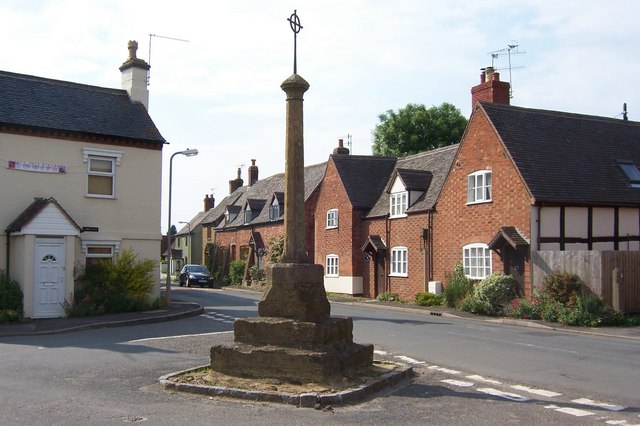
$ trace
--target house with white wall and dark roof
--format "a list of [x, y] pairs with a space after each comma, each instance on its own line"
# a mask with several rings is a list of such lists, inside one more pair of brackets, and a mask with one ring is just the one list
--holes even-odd
[[[20, 284], [24, 295], [24, 313], [27, 318], [63, 317], [62, 301], [72, 299], [74, 292], [74, 268], [112, 257], [125, 249], [132, 249], [140, 258], [157, 260], [160, 246], [160, 213], [162, 148], [166, 142], [148, 114], [147, 64], [136, 56], [137, 43], [129, 41], [129, 57], [120, 68], [122, 75], [122, 89], [105, 88], [15, 73], [0, 71], [0, 194], [3, 200], [0, 218], [5, 231], [0, 238], [0, 268]], [[152, 297], [158, 297], [161, 290], [157, 286]], [[159, 281], [159, 267], [156, 272]]]

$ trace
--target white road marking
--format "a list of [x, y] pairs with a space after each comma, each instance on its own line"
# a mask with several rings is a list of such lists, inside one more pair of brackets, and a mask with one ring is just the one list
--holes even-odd
[[567, 407], [560, 407], [556, 405], [552, 404], [544, 407], [544, 408], [550, 409], [567, 414], [569, 414], [578, 417], [582, 417], [592, 415], [596, 414], [595, 413], [583, 410]]
[[425, 364], [425, 362], [416, 360], [412, 358], [400, 355], [401, 356], [395, 356], [395, 358], [397, 358], [405, 362], [413, 364]]
[[461, 381], [457, 380], [449, 379], [445, 379], [440, 381], [446, 383], [456, 386], [463, 387], [470, 387], [474, 386], [474, 383], [472, 382]]
[[622, 411], [627, 407], [614, 405], [613, 404], [603, 403], [596, 402], [590, 399], [584, 398], [572, 400], [572, 402], [584, 405], [605, 409], [611, 411]]
[[472, 380], [479, 381], [496, 385], [499, 385], [503, 383], [500, 381], [483, 377], [484, 376], [476, 375], [468, 375], [470, 376], [466, 376], [466, 378]]
[[487, 394], [500, 397], [519, 402], [525, 402], [529, 400], [529, 399], [520, 395], [502, 391], [492, 388], [479, 388], [478, 391]]
[[576, 351], [562, 349], [550, 347], [534, 345], [533, 344], [521, 343], [516, 343], [519, 345], [535, 348], [549, 350], [554, 351], [567, 353], [578, 354], [578, 352]]
[[541, 389], [530, 388], [530, 387], [518, 385], [512, 385], [511, 388], [518, 390], [527, 392], [533, 394], [539, 395], [547, 397], [554, 397], [562, 395], [561, 393], [554, 392]]
[[428, 369], [436, 370], [437, 371], [448, 374], [456, 375], [462, 373], [459, 371], [453, 370], [442, 367], [437, 366], [433, 365], [435, 366], [429, 366]]
[[173, 339], [180, 338], [189, 337], [206, 336], [233, 333], [233, 331], [223, 331], [221, 332], [216, 332], [204, 333], [192, 334], [172, 336], [167, 336], [152, 338], [147, 338], [127, 341], [127, 343], [136, 343], [148, 341], [161, 340]]
[[606, 424], [615, 425], [627, 425], [627, 421], [625, 420], [610, 420], [605, 422]]
[[383, 356], [388, 354], [388, 352], [380, 350], [374, 350], [374, 352], [375, 354]]

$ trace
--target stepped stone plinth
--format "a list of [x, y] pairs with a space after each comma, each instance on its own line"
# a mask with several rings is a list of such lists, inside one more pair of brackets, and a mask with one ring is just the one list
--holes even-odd
[[267, 290], [259, 306], [259, 317], [237, 319], [234, 323], [234, 343], [230, 345], [218, 345], [211, 348], [211, 368], [224, 374], [265, 379], [276, 378], [296, 382], [332, 383], [373, 363], [373, 345], [362, 345], [353, 342], [353, 323], [351, 317], [330, 317], [330, 306], [323, 286], [323, 269], [321, 265], [303, 264], [277, 264], [267, 267]]

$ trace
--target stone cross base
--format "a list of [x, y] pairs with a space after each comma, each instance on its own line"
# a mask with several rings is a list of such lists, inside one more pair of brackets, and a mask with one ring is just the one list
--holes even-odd
[[258, 313], [260, 317], [278, 317], [296, 319], [302, 321], [315, 321], [330, 315], [330, 305], [327, 299], [324, 287], [324, 270], [322, 265], [298, 263], [281, 263], [267, 266], [266, 271], [266, 290], [262, 300], [258, 303]]
[[345, 344], [322, 346], [311, 349], [297, 348], [269, 345], [254, 345], [243, 343], [235, 343], [229, 346], [221, 345], [211, 347], [211, 368], [215, 371], [230, 375], [263, 379], [279, 379], [297, 383], [313, 383], [328, 384], [340, 382], [344, 378], [360, 369], [372, 366], [373, 356], [373, 345]]
[[238, 319], [234, 323], [234, 344], [213, 346], [210, 352], [212, 369], [225, 374], [263, 379], [280, 379], [295, 382], [333, 383], [358, 370], [373, 365], [373, 345], [361, 345], [353, 342], [353, 320], [349, 317], [330, 317], [330, 309], [323, 283], [324, 273], [321, 265], [293, 263], [283, 263], [267, 267], [267, 290], [258, 306], [259, 317]]

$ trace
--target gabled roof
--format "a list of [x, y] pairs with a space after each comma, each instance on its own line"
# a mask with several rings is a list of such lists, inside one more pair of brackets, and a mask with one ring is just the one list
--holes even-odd
[[0, 71], [0, 128], [11, 129], [35, 129], [52, 132], [60, 131], [81, 136], [95, 135], [141, 141], [160, 147], [165, 141], [153, 122], [144, 106], [140, 103], [131, 101], [126, 90], [97, 87], [15, 73]]
[[[235, 200], [234, 205], [241, 211], [249, 200], [270, 200], [273, 195], [282, 194], [282, 201], [284, 201], [285, 173], [281, 173], [256, 181], [251, 187], [242, 187], [247, 189]], [[316, 189], [324, 175], [327, 162], [304, 167], [304, 172], [305, 202]], [[272, 222], [269, 218], [269, 210], [266, 201], [257, 211], [252, 204], [251, 208], [254, 215], [250, 225]], [[244, 225], [244, 217], [239, 215], [229, 223], [221, 222], [218, 229], [240, 226]]]
[[185, 235], [195, 230], [197, 226], [201, 224], [206, 215], [206, 212], [202, 211], [196, 214], [192, 219], [179, 230], [176, 235]]
[[529, 248], [529, 242], [518, 229], [512, 226], [506, 226], [500, 228], [495, 236], [488, 244], [488, 248], [494, 250], [501, 250], [505, 243], [510, 245], [513, 249], [525, 251]]
[[629, 180], [618, 164], [617, 160], [631, 161], [640, 167], [640, 123], [609, 118], [526, 108], [480, 102], [480, 111], [484, 112], [507, 149], [526, 185], [537, 203], [587, 205], [640, 205], [640, 188], [631, 187]]
[[383, 192], [396, 163], [396, 158], [392, 157], [365, 156], [357, 155], [330, 155], [333, 161], [342, 183], [353, 208], [364, 208], [368, 209], [372, 207], [382, 192]]
[[33, 202], [21, 213], [18, 216], [6, 229], [6, 232], [20, 232], [24, 226], [26, 226], [46, 207], [51, 204], [58, 208], [61, 213], [65, 216], [69, 223], [80, 231], [82, 229], [65, 210], [60, 205], [54, 198], [35, 198]]
[[[399, 158], [396, 165], [398, 172], [391, 175], [386, 188], [390, 188], [397, 173], [402, 177], [405, 184], [411, 186], [410, 190], [425, 191], [405, 212], [412, 213], [433, 209], [441, 191], [445, 180], [458, 148], [460, 144], [456, 144], [445, 147], [427, 151], [410, 156]], [[382, 191], [378, 194], [379, 198], [368, 214], [368, 218], [383, 216], [389, 213], [389, 195], [386, 191]], [[405, 176], [410, 183], [404, 180]]]
[[250, 210], [254, 213], [261, 212], [266, 203], [267, 200], [263, 199], [253, 199], [249, 198], [251, 199], [247, 199], [246, 205], [248, 205]]
[[240, 187], [231, 194], [226, 196], [218, 205], [208, 211], [207, 212], [201, 222], [202, 226], [216, 226], [219, 222], [224, 216], [227, 206], [234, 204], [237, 199], [249, 188], [247, 187]]
[[[399, 168], [395, 170], [393, 175], [389, 182], [389, 185], [393, 184], [395, 178], [399, 176], [404, 184], [407, 191], [426, 191], [430, 184], [433, 176], [430, 171], [405, 169]], [[387, 192], [389, 192], [391, 188], [387, 187]]]

